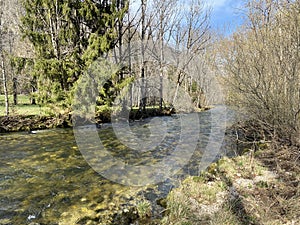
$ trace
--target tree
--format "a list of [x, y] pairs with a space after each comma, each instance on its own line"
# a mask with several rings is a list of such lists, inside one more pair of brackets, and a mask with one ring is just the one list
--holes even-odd
[[223, 45], [222, 52], [227, 54], [223, 57], [225, 70], [228, 75], [226, 80], [231, 89], [231, 98], [235, 104], [244, 109], [246, 113], [257, 122], [264, 125], [266, 129], [270, 130], [275, 138], [299, 144], [300, 128], [300, 57], [300, 28], [300, 5], [299, 1], [279, 1], [261, 0], [248, 2], [248, 20], [243, 29], [233, 35], [232, 39], [228, 41]]
[[171, 34], [174, 30], [173, 31], [178, 15], [178, 7], [175, 7], [179, 4], [177, 0], [171, 0], [163, 1], [155, 0], [153, 1], [154, 7], [154, 23], [158, 24], [158, 29], [157, 40], [156, 40], [158, 47], [159, 51], [159, 55], [158, 59], [159, 63], [160, 88], [160, 99], [159, 106], [160, 110], [162, 110], [163, 100], [163, 83], [165, 58], [165, 54], [164, 47], [170, 44], [169, 42], [170, 40]]
[[4, 46], [5, 34], [7, 30], [6, 24], [7, 25], [6, 21], [3, 19], [4, 1], [1, 0], [0, 3], [0, 45], [0, 53], [1, 63], [0, 68], [1, 66], [2, 77], [3, 87], [5, 98], [5, 113], [7, 117], [9, 114], [9, 101], [8, 94], [7, 75], [5, 59]]
[[[184, 72], [188, 67], [194, 58], [200, 54], [206, 47], [206, 45], [210, 37], [209, 29], [210, 9], [206, 9], [203, 0], [190, 0], [188, 5], [189, 8], [185, 11], [179, 19], [172, 34], [172, 38], [175, 45], [175, 56], [177, 70], [175, 73], [175, 77], [177, 85], [172, 104], [173, 105], [175, 104], [179, 88], [188, 73]], [[184, 3], [187, 4], [187, 2]]]
[[115, 1], [97, 1], [87, 0], [83, 1], [79, 0], [74, 1], [69, 0], [65, 1], [59, 0], [24, 0], [23, 5], [26, 13], [22, 19], [22, 31], [25, 37], [33, 44], [35, 51], [34, 67], [31, 75], [37, 78], [39, 102], [50, 103], [60, 103], [61, 106], [67, 106], [69, 97], [71, 90], [81, 74], [90, 64], [108, 50], [114, 46], [116, 35], [113, 29], [115, 25], [115, 20], [124, 14], [121, 8], [116, 8]]
[[[199, 0], [192, 0], [188, 2], [183, 2], [176, 0], [159, 1], [155, 0], [151, 1], [142, 1], [140, 7], [140, 22], [138, 25], [140, 29], [139, 38], [141, 43], [140, 54], [140, 77], [153, 76], [159, 75], [159, 78], [170, 78], [170, 73], [174, 73], [171, 79], [175, 81], [177, 85], [172, 101], [169, 100], [169, 104], [175, 104], [179, 88], [186, 78], [187, 72], [184, 71], [191, 65], [191, 61], [199, 55], [203, 54], [202, 50], [204, 50], [209, 39], [209, 15], [210, 9], [205, 7], [204, 2]], [[161, 83], [159, 88], [160, 96], [160, 107], [162, 110], [162, 96], [163, 90], [162, 81], [157, 81]], [[158, 73], [153, 67], [159, 67]], [[167, 54], [168, 60], [164, 61]], [[152, 69], [147, 70], [147, 67], [152, 67]], [[178, 68], [175, 71], [171, 72], [174, 68]], [[143, 87], [148, 85], [146, 83]]]
[[6, 76], [8, 92], [13, 94], [13, 105], [16, 105], [18, 103], [17, 98], [19, 93], [28, 93], [29, 85], [31, 81], [30, 77], [25, 72], [25, 62], [30, 60], [33, 56], [32, 52], [32, 48], [27, 40], [22, 40], [19, 27], [20, 25], [20, 19], [22, 12], [22, 8], [19, 0], [8, 0], [3, 2], [1, 9], [3, 13], [2, 16], [4, 31], [2, 40], [4, 53], [5, 63]]

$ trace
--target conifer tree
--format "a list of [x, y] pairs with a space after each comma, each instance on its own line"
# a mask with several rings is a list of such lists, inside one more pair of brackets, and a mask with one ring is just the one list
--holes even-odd
[[61, 103], [65, 106], [69, 105], [67, 101], [75, 83], [84, 70], [96, 59], [113, 47], [117, 36], [114, 31], [115, 22], [118, 17], [124, 13], [123, 9], [118, 11], [114, 1], [76, 0], [23, 0], [23, 6], [25, 10], [25, 14], [22, 19], [22, 23], [21, 27], [24, 37], [28, 38], [34, 47], [35, 53], [34, 66], [32, 75], [36, 78], [38, 85], [38, 100], [42, 103]]

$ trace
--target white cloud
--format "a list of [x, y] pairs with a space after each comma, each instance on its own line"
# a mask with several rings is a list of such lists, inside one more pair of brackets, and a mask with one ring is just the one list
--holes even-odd
[[214, 9], [219, 8], [224, 6], [230, 2], [231, 2], [231, 0], [227, 1], [229, 0], [210, 0], [206, 2], [209, 4], [207, 5], [209, 5], [214, 8]]

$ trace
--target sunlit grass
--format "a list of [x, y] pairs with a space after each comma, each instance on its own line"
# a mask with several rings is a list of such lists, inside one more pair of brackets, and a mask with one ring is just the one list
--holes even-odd
[[[13, 97], [11, 94], [9, 97], [9, 107], [10, 105], [9, 111], [10, 115], [14, 116], [21, 115], [25, 116], [36, 115], [45, 116], [43, 115], [48, 115], [47, 111], [47, 107], [38, 105], [31, 105], [30, 101], [30, 97], [26, 95], [18, 95], [18, 105], [13, 105]], [[0, 116], [5, 116], [5, 99], [4, 95], [0, 95]]]

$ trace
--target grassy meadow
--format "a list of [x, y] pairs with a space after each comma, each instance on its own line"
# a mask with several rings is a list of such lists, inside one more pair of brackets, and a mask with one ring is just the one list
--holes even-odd
[[[27, 95], [18, 95], [18, 105], [13, 105], [13, 97], [11, 94], [9, 97], [9, 105], [10, 103], [9, 114], [12, 116], [16, 116], [20, 115], [24, 116], [39, 115], [43, 116], [48, 114], [47, 111], [47, 107], [38, 105], [31, 105], [30, 102], [30, 97]], [[5, 116], [5, 99], [4, 95], [0, 95], [0, 116]]]

